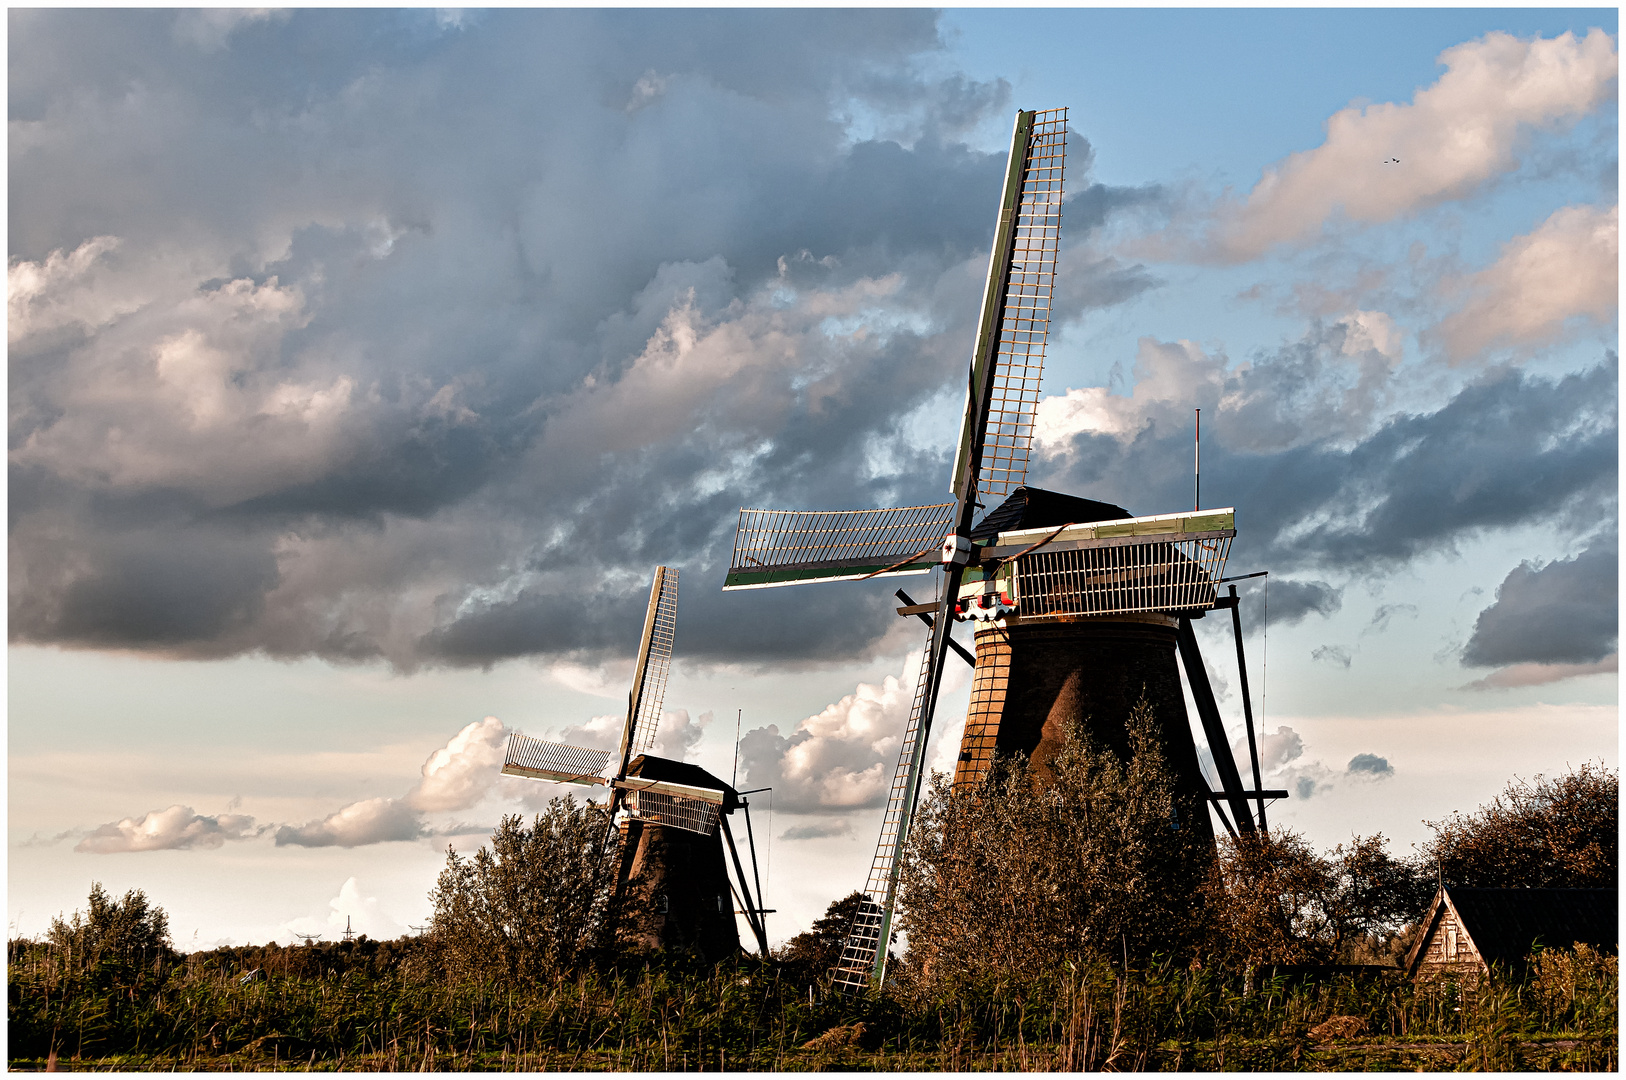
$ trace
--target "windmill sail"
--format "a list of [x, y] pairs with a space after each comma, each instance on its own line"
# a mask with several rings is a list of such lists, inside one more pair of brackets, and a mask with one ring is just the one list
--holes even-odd
[[652, 585], [629, 704], [628, 718], [623, 734], [619, 775], [623, 775], [631, 756], [651, 748], [661, 714], [675, 636], [678, 595], [678, 570], [659, 565]]
[[767, 588], [818, 581], [839, 581], [925, 573], [939, 565], [938, 550], [945, 533], [954, 522], [956, 503], [924, 506], [852, 511], [786, 511], [742, 509], [725, 590]]
[[914, 702], [866, 890], [867, 899], [856, 916], [833, 977], [850, 989], [883, 982], [896, 896], [899, 863], [919, 789], [920, 756], [929, 736], [956, 607], [970, 549], [969, 532], [978, 507], [1022, 484], [1031, 447], [1048, 325], [1060, 223], [1067, 111], [1060, 109], [1017, 114], [977, 341], [973, 355], [952, 485], [955, 499], [951, 533], [942, 550], [945, 573]]
[[971, 372], [952, 488], [955, 494], [990, 506], [1023, 483], [1031, 449], [1047, 339], [1059, 241], [1066, 146], [1067, 108], [1018, 113]]
[[934, 666], [940, 668], [940, 656], [934, 665], [935, 626], [922, 657], [922, 667], [890, 792], [887, 807], [865, 889], [865, 895], [832, 976], [836, 984], [851, 990], [860, 990], [881, 978], [885, 959], [884, 943], [890, 940], [892, 917], [895, 905], [901, 847], [907, 835], [919, 786], [924, 732], [929, 732], [930, 709], [934, 698], [932, 680]]
[[590, 785], [604, 785], [609, 782], [601, 775], [613, 755], [608, 751], [544, 741], [518, 734], [511, 734], [508, 739], [502, 773], [558, 782], [569, 782]]

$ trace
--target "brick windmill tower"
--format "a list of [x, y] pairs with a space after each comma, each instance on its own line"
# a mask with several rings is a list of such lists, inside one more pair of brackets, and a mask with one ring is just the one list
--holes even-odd
[[[1138, 517], [1122, 507], [1025, 486], [1049, 324], [1061, 220], [1067, 113], [1059, 110], [1017, 113], [951, 483], [954, 501], [930, 506], [850, 511], [742, 510], [725, 591], [918, 574], [941, 569], [934, 603], [914, 605], [900, 589], [900, 615], [920, 616], [931, 628], [862, 906], [836, 971], [836, 982], [855, 989], [883, 979], [896, 898], [899, 860], [921, 784], [921, 766], [948, 650], [968, 656], [949, 636], [956, 620], [976, 623], [972, 698], [955, 777], [963, 785], [981, 778], [995, 754], [1028, 754], [1041, 780], [1070, 723], [1087, 720], [1092, 736], [1126, 753], [1128, 714], [1143, 692], [1150, 700], [1180, 797], [1195, 806], [1227, 806], [1242, 831], [1257, 827], [1247, 801], [1279, 794], [1255, 791], [1244, 791], [1190, 623], [1214, 607], [1235, 607], [1235, 590], [1218, 595], [1235, 524], [1232, 508]], [[1177, 658], [1185, 673], [1224, 793], [1214, 793], [1204, 778], [1184, 704]], [[1192, 813], [1200, 828], [1211, 829], [1207, 813]]]
[[[731, 786], [697, 765], [649, 754], [660, 718], [676, 629], [678, 572], [668, 567], [657, 567], [639, 650], [627, 715], [617, 752], [548, 742], [517, 734], [509, 736], [502, 773], [542, 780], [608, 787], [610, 827], [618, 830], [616, 888], [611, 902], [621, 922], [621, 945], [637, 950], [696, 954], [712, 962], [740, 950], [735, 911], [745, 915], [762, 956], [768, 953], [763, 906], [754, 902], [728, 821], [735, 810], [745, 810], [753, 875], [761, 895], [747, 801]], [[730, 860], [736, 873], [732, 883], [727, 872]]]

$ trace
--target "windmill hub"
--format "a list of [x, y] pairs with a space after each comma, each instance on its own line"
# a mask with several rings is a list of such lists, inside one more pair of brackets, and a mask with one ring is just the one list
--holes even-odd
[[944, 565], [951, 566], [966, 566], [970, 560], [972, 546], [970, 537], [951, 532], [945, 537], [942, 545], [940, 562]]

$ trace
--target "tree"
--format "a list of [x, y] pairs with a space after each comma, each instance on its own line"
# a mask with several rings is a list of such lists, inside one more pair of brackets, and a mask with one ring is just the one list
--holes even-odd
[[1327, 962], [1333, 955], [1333, 936], [1326, 905], [1336, 886], [1332, 862], [1316, 854], [1298, 833], [1279, 829], [1271, 833], [1257, 832], [1221, 839], [1215, 872], [1206, 886], [1214, 936], [1211, 948], [1214, 954], [1246, 963], [1302, 964]]
[[1093, 740], [1082, 726], [1068, 732], [1062, 749], [1050, 765], [1052, 786], [1042, 789], [1021, 757], [1003, 760], [973, 789], [954, 791], [945, 777], [936, 774], [916, 820], [901, 871], [900, 925], [908, 937], [907, 967], [922, 981], [1034, 976], [1070, 959], [1185, 951], [1193, 945], [1202, 919], [1202, 885], [1213, 857], [1208, 834], [1191, 826], [1205, 810], [1194, 797], [1180, 798], [1159, 743], [1153, 710], [1144, 699], [1130, 712], [1128, 761]]
[[1588, 763], [1551, 781], [1538, 775], [1533, 782], [1515, 779], [1491, 802], [1469, 815], [1455, 813], [1443, 822], [1426, 822], [1436, 834], [1425, 855], [1425, 866], [1438, 871], [1446, 886], [1491, 887], [1607, 888], [1617, 885], [1619, 773]]
[[1421, 918], [1436, 886], [1420, 862], [1391, 856], [1382, 833], [1366, 838], [1354, 836], [1348, 848], [1340, 844], [1330, 855], [1334, 887], [1327, 901], [1328, 920], [1334, 935], [1335, 958], [1342, 962], [1367, 961], [1393, 962], [1399, 954], [1395, 947], [1404, 929]]
[[1281, 829], [1221, 840], [1215, 875], [1208, 884], [1215, 954], [1245, 963], [1310, 964], [1337, 962], [1393, 962], [1401, 932], [1423, 914], [1433, 886], [1418, 864], [1391, 856], [1382, 833], [1366, 838], [1356, 836], [1324, 855], [1316, 853], [1298, 833]]
[[855, 891], [846, 897], [832, 902], [823, 917], [814, 921], [810, 930], [796, 935], [787, 941], [776, 953], [793, 979], [810, 982], [824, 978], [839, 960], [848, 934], [858, 911], [865, 898], [863, 892]]
[[163, 909], [151, 904], [141, 890], [128, 890], [121, 900], [113, 900], [98, 882], [91, 885], [87, 912], [76, 911], [70, 921], [54, 918], [47, 933], [47, 942], [70, 966], [83, 971], [129, 971], [173, 959], [167, 917]]
[[468, 860], [449, 847], [447, 864], [430, 896], [434, 906], [429, 937], [445, 971], [456, 976], [537, 978], [569, 969], [614, 947], [614, 928], [611, 908], [616, 874], [617, 834], [598, 807], [577, 805], [569, 796], [551, 801], [545, 814], [537, 816], [528, 830], [517, 815], [502, 818], [488, 848], [482, 847]]

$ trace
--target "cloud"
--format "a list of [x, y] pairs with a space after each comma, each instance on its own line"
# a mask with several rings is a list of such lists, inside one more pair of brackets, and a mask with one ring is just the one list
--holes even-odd
[[489, 716], [465, 727], [444, 746], [432, 753], [421, 769], [421, 780], [407, 795], [405, 801], [412, 808], [423, 811], [444, 811], [470, 809], [488, 794], [500, 774], [508, 731], [499, 719]]
[[1618, 634], [1618, 546], [1612, 537], [1598, 542], [1573, 557], [1542, 564], [1527, 561], [1510, 571], [1498, 588], [1495, 602], [1480, 612], [1461, 658], [1465, 666], [1484, 667], [1523, 664], [1554, 665], [1592, 665], [1614, 653]]
[[1231, 563], [1307, 576], [1379, 572], [1430, 552], [1445, 552], [1489, 530], [1539, 523], [1582, 535], [1613, 523], [1617, 472], [1617, 359], [1611, 351], [1590, 368], [1552, 378], [1509, 367], [1477, 374], [1448, 394], [1412, 385], [1372, 349], [1356, 364], [1341, 351], [1349, 329], [1321, 324], [1300, 341], [1235, 364], [1190, 342], [1141, 341], [1131, 394], [1095, 393], [1110, 424], [1055, 424], [1030, 474], [1038, 485], [1114, 502], [1144, 514], [1189, 502], [1191, 408], [1204, 407], [1203, 490], [1205, 504], [1238, 507], [1238, 534]]
[[780, 834], [779, 840], [799, 840], [841, 837], [854, 835], [851, 824], [845, 817], [833, 821], [812, 823], [790, 827]]
[[[742, 736], [739, 753], [743, 788], [774, 787], [776, 809], [792, 813], [838, 813], [884, 805], [914, 696], [913, 680], [907, 683], [888, 675], [880, 686], [860, 682], [855, 691], [798, 724], [786, 737], [776, 725], [753, 729]], [[916, 671], [921, 660], [918, 651], [905, 660], [904, 671]]]
[[[275, 844], [322, 848], [326, 846], [355, 847], [385, 842], [414, 840], [431, 835], [449, 835], [448, 829], [431, 827], [425, 814], [472, 809], [494, 793], [536, 799], [535, 786], [500, 774], [508, 731], [498, 718], [489, 716], [465, 726], [443, 746], [430, 754], [421, 768], [419, 781], [401, 797], [376, 797], [354, 802], [327, 816], [299, 826], [285, 825], [276, 829]], [[468, 832], [468, 825], [451, 826], [451, 832]]]
[[1560, 208], [1533, 231], [1507, 243], [1496, 263], [1464, 280], [1446, 286], [1466, 294], [1466, 301], [1431, 332], [1453, 362], [1475, 357], [1494, 347], [1516, 347], [1526, 350], [1558, 341], [1574, 321], [1609, 327], [1618, 320], [1619, 206], [1604, 208], [1580, 205]]
[[1461, 689], [1474, 690], [1509, 689], [1548, 684], [1566, 679], [1599, 674], [1612, 674], [1618, 672], [1618, 653], [1613, 653], [1593, 663], [1565, 664], [1517, 663], [1499, 669], [1482, 678], [1466, 684]]
[[1255, 590], [1261, 601], [1261, 617], [1268, 616], [1271, 621], [1280, 626], [1294, 625], [1312, 614], [1330, 616], [1341, 608], [1343, 588], [1334, 587], [1323, 581], [1302, 581], [1284, 578], [1278, 579], [1272, 578], [1267, 585], [1268, 591]]
[[1351, 654], [1347, 648], [1335, 645], [1324, 645], [1313, 649], [1311, 655], [1313, 660], [1341, 666], [1346, 669], [1350, 667], [1352, 662]]
[[1361, 753], [1352, 758], [1347, 767], [1347, 773], [1352, 776], [1366, 776], [1374, 778], [1387, 778], [1393, 776], [1394, 770], [1387, 759], [1370, 753]]
[[[34, 11], [15, 19], [11, 352], [12, 640], [207, 658], [250, 654], [356, 663], [483, 665], [523, 655], [586, 668], [625, 657], [636, 638], [650, 566], [664, 562], [710, 582], [720, 577], [739, 505], [836, 507], [932, 501], [948, 468], [943, 446], [919, 446], [906, 418], [959, 391], [1004, 158], [960, 141], [1006, 109], [1010, 87], [945, 69], [935, 14], [924, 11], [493, 12], [451, 27], [433, 12], [307, 10], [266, 18], [163, 12]], [[887, 599], [832, 591], [722, 598], [709, 589], [686, 594], [680, 648], [692, 662], [826, 663], [876, 646]], [[1149, 288], [1145, 272], [1091, 248], [1094, 228], [1162, 196], [1092, 183], [1088, 140], [1074, 136], [1067, 258], [1077, 269], [1053, 309], [1062, 321]]]
[[1411, 102], [1346, 107], [1328, 119], [1326, 142], [1269, 167], [1245, 200], [1222, 205], [1201, 250], [1206, 257], [1232, 262], [1256, 258], [1274, 246], [1313, 238], [1337, 214], [1362, 225], [1386, 222], [1447, 201], [1466, 198], [1519, 166], [1521, 139], [1531, 130], [1570, 124], [1610, 101], [1618, 74], [1614, 38], [1594, 28], [1580, 40], [1569, 32], [1552, 39], [1521, 40], [1500, 31], [1447, 49], [1438, 58], [1447, 70], [1436, 83], [1417, 92]]
[[239, 814], [201, 815], [186, 806], [177, 804], [163, 810], [154, 810], [138, 818], [126, 818], [96, 827], [75, 846], [76, 851], [101, 854], [144, 851], [219, 848], [228, 840], [248, 839], [260, 834], [265, 829], [256, 827], [254, 817]]
[[283, 825], [275, 833], [276, 846], [324, 847], [335, 846], [350, 848], [384, 842], [416, 840], [427, 834], [420, 813], [403, 800], [379, 797], [352, 803], [322, 819], [309, 822], [302, 826]]
[[363, 894], [357, 878], [351, 875], [341, 886], [338, 894], [329, 901], [329, 911], [324, 918], [305, 916], [284, 923], [284, 930], [291, 935], [316, 935], [330, 941], [340, 940], [347, 929], [358, 936], [364, 935], [377, 940], [392, 940], [407, 932], [409, 928], [385, 912], [378, 897]]
[[[1386, 758], [1372, 753], [1362, 753], [1354, 756], [1343, 771], [1336, 771], [1318, 760], [1305, 758], [1306, 748], [1302, 736], [1291, 727], [1281, 725], [1273, 732], [1261, 731], [1257, 741], [1261, 772], [1265, 788], [1286, 788], [1292, 797], [1303, 800], [1330, 789], [1343, 780], [1373, 781], [1392, 777], [1394, 770]], [[1238, 739], [1232, 749], [1239, 766], [1245, 770], [1249, 761], [1246, 739]]]

